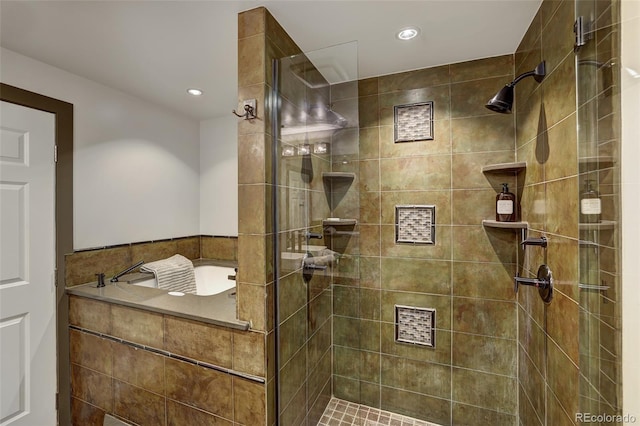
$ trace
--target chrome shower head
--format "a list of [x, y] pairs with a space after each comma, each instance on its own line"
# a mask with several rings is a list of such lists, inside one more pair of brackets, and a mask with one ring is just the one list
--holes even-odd
[[543, 80], [546, 74], [546, 68], [545, 61], [542, 61], [534, 70], [521, 74], [513, 81], [501, 89], [494, 97], [489, 100], [485, 106], [489, 109], [495, 112], [508, 114], [512, 112], [513, 98], [514, 86], [521, 80], [527, 77], [532, 76], [539, 84]]

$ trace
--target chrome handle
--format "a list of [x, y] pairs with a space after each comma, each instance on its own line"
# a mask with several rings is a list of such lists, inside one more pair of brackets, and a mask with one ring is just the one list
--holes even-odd
[[539, 280], [536, 278], [523, 278], [518, 276], [514, 277], [514, 278], [516, 286], [516, 292], [519, 285], [527, 285], [536, 287], [540, 288], [544, 288], [549, 285], [549, 282], [545, 280]]
[[524, 247], [528, 245], [539, 246], [546, 248], [547, 246], [548, 240], [543, 236], [539, 238], [529, 238], [522, 241], [521, 244]]
[[304, 267], [305, 269], [316, 270], [321, 270], [325, 271], [327, 268], [327, 266], [321, 265], [309, 264], [305, 264]]
[[518, 291], [519, 285], [523, 285], [532, 286], [538, 288], [539, 294], [545, 303], [550, 303], [553, 296], [553, 279], [551, 271], [547, 265], [542, 264], [538, 269], [537, 276], [536, 278], [526, 278], [520, 277], [517, 273], [514, 279], [514, 291], [517, 295]]

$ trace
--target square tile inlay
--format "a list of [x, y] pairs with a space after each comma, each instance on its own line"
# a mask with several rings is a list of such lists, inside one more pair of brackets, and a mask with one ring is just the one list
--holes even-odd
[[435, 347], [435, 309], [395, 305], [395, 325], [396, 329], [395, 338], [397, 342], [414, 344], [432, 347]]
[[424, 102], [411, 104], [394, 106], [394, 142], [409, 142], [434, 139], [433, 130], [433, 101]]
[[431, 205], [398, 205], [396, 208], [396, 243], [427, 244], [435, 244], [435, 206]]

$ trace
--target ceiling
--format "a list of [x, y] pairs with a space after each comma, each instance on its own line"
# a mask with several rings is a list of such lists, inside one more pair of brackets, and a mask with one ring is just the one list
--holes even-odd
[[[357, 76], [363, 78], [499, 55], [514, 53], [542, 0], [505, 0], [339, 1], [295, 0], [253, 1], [13, 1], [1, 0], [0, 5], [0, 43], [3, 47], [176, 111], [197, 120], [227, 115], [237, 107], [237, 13], [264, 5], [304, 51], [311, 51], [357, 40]], [[404, 42], [395, 37], [397, 30], [409, 26], [417, 26], [421, 32], [416, 39]], [[190, 86], [204, 90], [204, 96], [194, 98], [185, 92]]]

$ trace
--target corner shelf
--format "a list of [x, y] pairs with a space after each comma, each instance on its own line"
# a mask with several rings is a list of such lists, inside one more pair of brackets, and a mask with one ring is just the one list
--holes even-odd
[[325, 226], [353, 226], [357, 224], [357, 219], [347, 219], [331, 220], [323, 219], [322, 221], [322, 225]]
[[525, 170], [527, 165], [526, 162], [511, 162], [509, 163], [502, 163], [486, 165], [482, 167], [482, 173], [517, 173], [523, 170]]
[[355, 178], [355, 173], [351, 172], [323, 172], [322, 174], [322, 178], [328, 180], [354, 180]]
[[503, 229], [524, 230], [528, 229], [528, 222], [500, 222], [493, 220], [483, 220], [482, 223], [483, 227], [498, 228]]
[[613, 156], [593, 156], [591, 157], [580, 157], [578, 161], [579, 161], [580, 172], [588, 171], [592, 171], [610, 168], [614, 166], [616, 162]]
[[579, 223], [579, 230], [587, 230], [585, 231], [594, 230], [610, 230], [615, 229], [616, 225], [615, 221], [602, 220], [601, 222], [597, 223]]
[[525, 240], [527, 236], [528, 226], [528, 222], [521, 221], [517, 222], [501, 222], [494, 220], [482, 220], [483, 227], [487, 228], [502, 229], [511, 231], [515, 231], [519, 230], [520, 234], [521, 242]]

